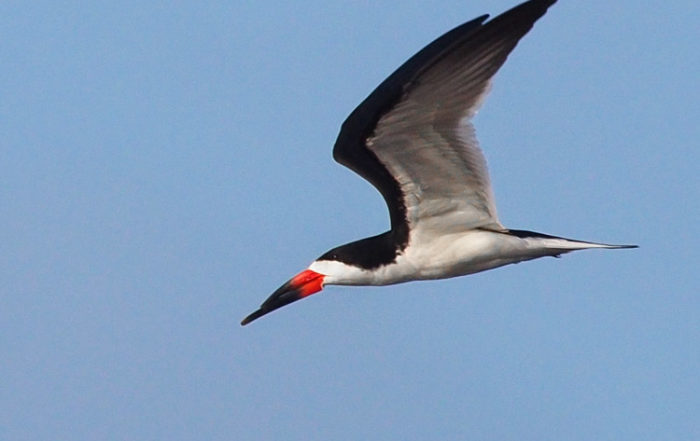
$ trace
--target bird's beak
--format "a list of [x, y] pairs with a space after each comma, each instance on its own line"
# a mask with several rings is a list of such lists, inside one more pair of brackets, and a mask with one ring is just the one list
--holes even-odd
[[243, 326], [272, 311], [322, 290], [325, 276], [308, 269], [301, 272], [279, 288], [263, 303], [259, 309], [246, 317], [240, 324]]

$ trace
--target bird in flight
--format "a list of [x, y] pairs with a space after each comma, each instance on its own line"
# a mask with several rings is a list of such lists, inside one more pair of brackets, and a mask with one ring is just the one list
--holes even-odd
[[529, 0], [487, 22], [487, 14], [460, 25], [433, 41], [408, 60], [378, 86], [344, 121], [333, 150], [334, 159], [369, 181], [382, 195], [388, 207], [391, 227], [390, 231], [331, 249], [278, 289], [254, 312], [247, 316], [240, 324], [245, 325], [274, 310], [320, 291], [325, 285], [387, 285], [417, 280], [440, 279], [470, 274], [545, 256], [558, 256], [572, 251], [593, 248], [633, 248], [635, 245], [614, 245], [575, 240], [529, 231], [506, 228], [499, 222], [484, 156], [478, 144], [471, 120], [487, 95], [493, 77], [519, 41], [556, 0]]

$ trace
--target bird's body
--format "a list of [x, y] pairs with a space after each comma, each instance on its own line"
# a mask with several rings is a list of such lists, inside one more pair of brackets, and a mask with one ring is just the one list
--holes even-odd
[[544, 256], [557, 256], [571, 251], [592, 248], [628, 248], [633, 246], [600, 244], [505, 228], [498, 219], [485, 159], [480, 149], [470, 120], [478, 110], [489, 90], [492, 78], [517, 43], [556, 0], [530, 0], [487, 22], [487, 16], [479, 17], [448, 32], [414, 55], [375, 89], [349, 116], [343, 124], [333, 151], [334, 158], [366, 179], [380, 191], [389, 209], [391, 229], [385, 233], [337, 247], [320, 256], [306, 269], [279, 288], [253, 313], [244, 319], [243, 325], [273, 310], [319, 291], [326, 285], [386, 285], [416, 280], [440, 279], [465, 275]]
[[437, 234], [417, 232], [411, 234], [408, 247], [393, 262], [374, 268], [367, 268], [333, 259], [318, 259], [309, 266], [310, 270], [325, 275], [324, 285], [387, 285], [416, 280], [442, 279], [471, 274], [510, 264], [546, 256], [557, 256], [575, 250], [594, 248], [618, 248], [627, 246], [601, 244], [579, 241], [517, 230], [496, 231], [484, 229], [470, 229], [464, 231], [445, 234]]

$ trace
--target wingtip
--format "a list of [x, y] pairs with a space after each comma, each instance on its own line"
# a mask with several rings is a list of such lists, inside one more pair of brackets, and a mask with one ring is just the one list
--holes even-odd
[[610, 249], [630, 249], [639, 248], [639, 246], [637, 245], [621, 244], [623, 245], [617, 244], [600, 244], [603, 248]]

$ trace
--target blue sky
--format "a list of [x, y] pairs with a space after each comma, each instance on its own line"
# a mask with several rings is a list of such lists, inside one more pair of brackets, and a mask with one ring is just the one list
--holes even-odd
[[331, 288], [241, 328], [238, 322], [282, 283], [332, 246], [386, 230], [389, 220], [380, 195], [368, 184], [331, 160], [331, 149], [342, 120], [377, 84], [419, 48], [452, 27], [483, 13], [499, 14], [516, 3], [502, 1], [388, 2], [4, 2], [0, 7], [0, 300], [0, 438], [10, 440], [306, 440], [310, 439], [445, 440], [691, 440], [700, 438], [700, 350], [698, 126], [700, 94], [700, 5], [694, 1], [559, 1], [521, 42], [495, 80], [493, 90], [475, 123], [488, 160], [501, 219], [506, 226], [595, 241], [640, 244], [637, 250], [579, 252], [559, 259], [543, 259], [462, 278], [378, 288]]

